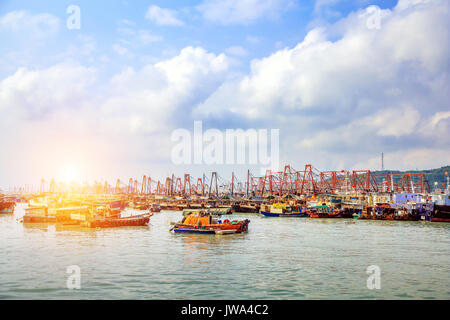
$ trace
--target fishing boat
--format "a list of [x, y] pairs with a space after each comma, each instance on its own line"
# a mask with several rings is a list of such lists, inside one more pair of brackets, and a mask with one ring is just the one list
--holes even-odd
[[433, 204], [416, 204], [415, 208], [419, 218], [419, 221], [426, 222], [430, 222], [432, 221], [433, 209]]
[[174, 231], [176, 233], [187, 233], [210, 234], [225, 234], [242, 233], [248, 231], [248, 225], [250, 221], [248, 219], [242, 220], [235, 220], [231, 221], [227, 219], [223, 221], [217, 219], [212, 217], [210, 213], [206, 211], [196, 211], [184, 217], [181, 222], [177, 223], [171, 223], [174, 225], [170, 231]]
[[120, 212], [125, 209], [126, 205], [126, 201], [122, 200], [115, 200], [117, 201], [113, 201], [108, 204], [109, 208], [113, 214], [120, 215]]
[[[231, 208], [207, 208], [208, 211], [210, 215], [217, 216], [233, 214]], [[199, 211], [198, 209], [184, 209], [182, 214], [184, 215], [182, 216], [187, 216], [192, 213]]]
[[450, 222], [450, 206], [448, 205], [435, 205], [434, 207], [434, 211], [432, 215], [431, 221], [434, 222]]
[[161, 210], [161, 208], [160, 204], [156, 203], [153, 203], [150, 208], [150, 211], [153, 212], [160, 212]]
[[263, 206], [260, 211], [261, 214], [267, 217], [308, 217], [308, 214], [300, 208], [294, 208], [286, 204], [282, 203], [276, 203], [269, 206]]
[[377, 203], [373, 206], [367, 206], [365, 212], [364, 210], [358, 219], [384, 220], [411, 221], [426, 221], [427, 216], [432, 213], [427, 213], [421, 204], [406, 204], [384, 203]]
[[23, 223], [55, 223], [56, 221], [56, 216], [54, 211], [49, 211], [48, 207], [44, 206], [33, 206], [28, 208], [27, 209], [26, 207], [24, 216], [22, 218]]
[[10, 214], [14, 213], [15, 203], [14, 201], [4, 200], [0, 200], [0, 214]]
[[246, 203], [235, 203], [232, 208], [233, 212], [248, 213], [258, 213], [260, 209], [260, 205], [257, 203], [253, 203], [250, 202]]
[[342, 210], [325, 205], [320, 205], [318, 206], [308, 207], [306, 211], [311, 218], [353, 218], [353, 214]]
[[88, 206], [80, 206], [76, 207], [66, 207], [50, 209], [50, 213], [53, 211], [56, 218], [56, 223], [69, 224], [80, 224], [81, 221], [86, 221], [90, 215], [90, 211]]
[[90, 220], [82, 222], [81, 226], [92, 228], [111, 228], [115, 227], [138, 226], [144, 226], [149, 224], [150, 218], [153, 214], [148, 213], [145, 214], [127, 217], [109, 218], [97, 218]]

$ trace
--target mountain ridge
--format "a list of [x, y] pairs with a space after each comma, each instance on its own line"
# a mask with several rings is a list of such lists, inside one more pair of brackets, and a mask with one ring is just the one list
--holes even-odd
[[443, 184], [447, 184], [447, 177], [444, 173], [450, 174], [450, 165], [449, 165], [434, 169], [414, 170], [407, 170], [403, 171], [399, 170], [385, 170], [371, 171], [371, 173], [376, 174], [391, 174], [414, 173], [424, 173], [426, 178], [429, 183], [430, 187], [433, 189], [436, 181], [439, 188]]

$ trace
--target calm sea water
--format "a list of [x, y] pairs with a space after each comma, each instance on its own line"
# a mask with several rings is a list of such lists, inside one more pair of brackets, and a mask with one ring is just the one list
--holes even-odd
[[[237, 235], [182, 235], [169, 232], [170, 221], [179, 221], [181, 212], [160, 212], [151, 217], [151, 226], [96, 230], [88, 230], [50, 225], [25, 226], [15, 220], [23, 214], [24, 205], [19, 205], [14, 216], [0, 216], [0, 299], [450, 299], [450, 224], [411, 222], [366, 221], [341, 219], [266, 218], [253, 214], [234, 214], [232, 218], [247, 218], [251, 220], [248, 233]], [[67, 266], [78, 265], [81, 270], [81, 290], [67, 290]], [[369, 265], [377, 265], [381, 270], [381, 289], [369, 290], [366, 285], [368, 276], [366, 270]]]

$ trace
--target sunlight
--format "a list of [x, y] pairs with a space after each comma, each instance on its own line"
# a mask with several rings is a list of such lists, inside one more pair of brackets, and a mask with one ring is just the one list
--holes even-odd
[[72, 164], [67, 164], [60, 168], [59, 181], [67, 183], [74, 182], [80, 182], [81, 180], [80, 173], [78, 168]]

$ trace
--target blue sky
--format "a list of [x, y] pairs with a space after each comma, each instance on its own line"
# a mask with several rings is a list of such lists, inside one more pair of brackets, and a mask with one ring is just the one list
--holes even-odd
[[[245, 175], [247, 166], [218, 166], [214, 167], [174, 165], [171, 159], [171, 134], [178, 128], [192, 129], [194, 120], [202, 120], [205, 128], [230, 129], [280, 129], [280, 163], [289, 163], [300, 169], [308, 162], [323, 170], [360, 169], [380, 169], [380, 153], [384, 151], [386, 167], [394, 169], [412, 169], [444, 166], [450, 163], [449, 22], [448, 0], [405, 0], [395, 1], [349, 0], [272, 0], [124, 1], [4, 1], [0, 1], [0, 111], [7, 116], [0, 118], [0, 149], [9, 150], [8, 157], [0, 158], [0, 187], [59, 176], [63, 167], [76, 167], [83, 178], [108, 179], [136, 177], [153, 172], [162, 179], [166, 174], [190, 172], [195, 175], [217, 168], [226, 176], [233, 170]], [[71, 4], [80, 7], [81, 27], [78, 31], [66, 28], [67, 9]], [[375, 14], [380, 26], [369, 25]]]
[[[107, 55], [110, 60], [111, 72], [130, 65], [138, 67], [150, 61], [157, 61], [174, 55], [185, 46], [200, 46], [211, 52], [219, 53], [227, 51], [238, 56], [241, 70], [248, 70], [251, 59], [264, 57], [281, 48], [294, 46], [301, 41], [309, 30], [316, 24], [332, 23], [351, 12], [374, 4], [382, 8], [392, 8], [397, 1], [377, 1], [357, 0], [335, 1], [331, 0], [319, 1], [310, 0], [304, 1], [274, 1], [272, 13], [264, 12], [254, 18], [243, 18], [237, 21], [216, 21], [205, 18], [199, 7], [204, 1], [108, 1], [104, 0], [90, 1], [13, 1], [3, 0], [0, 6], [0, 14], [4, 15], [13, 11], [26, 11], [31, 14], [49, 13], [60, 19], [61, 29], [57, 36], [44, 42], [34, 38], [28, 39], [26, 30], [18, 37], [7, 30], [1, 33], [6, 45], [0, 51], [4, 53], [16, 49], [36, 56], [29, 64], [38, 67], [45, 67], [62, 59], [58, 54], [63, 52], [71, 44], [79, 45], [80, 37], [91, 37], [95, 39], [97, 55]], [[145, 17], [148, 9], [152, 4], [175, 12], [178, 19], [183, 22], [183, 26], [160, 25]], [[125, 45], [123, 41], [126, 36], [122, 31], [130, 28], [137, 32], [142, 29], [149, 35], [161, 39], [142, 44]], [[69, 30], [63, 26], [70, 15], [65, 12], [69, 5], [80, 6], [82, 26], [81, 30]], [[129, 51], [131, 55], [110, 54], [112, 47], [117, 44]], [[9, 64], [1, 69], [2, 74], [6, 75], [17, 66]], [[80, 61], [87, 64], [96, 63], [79, 57]]]

